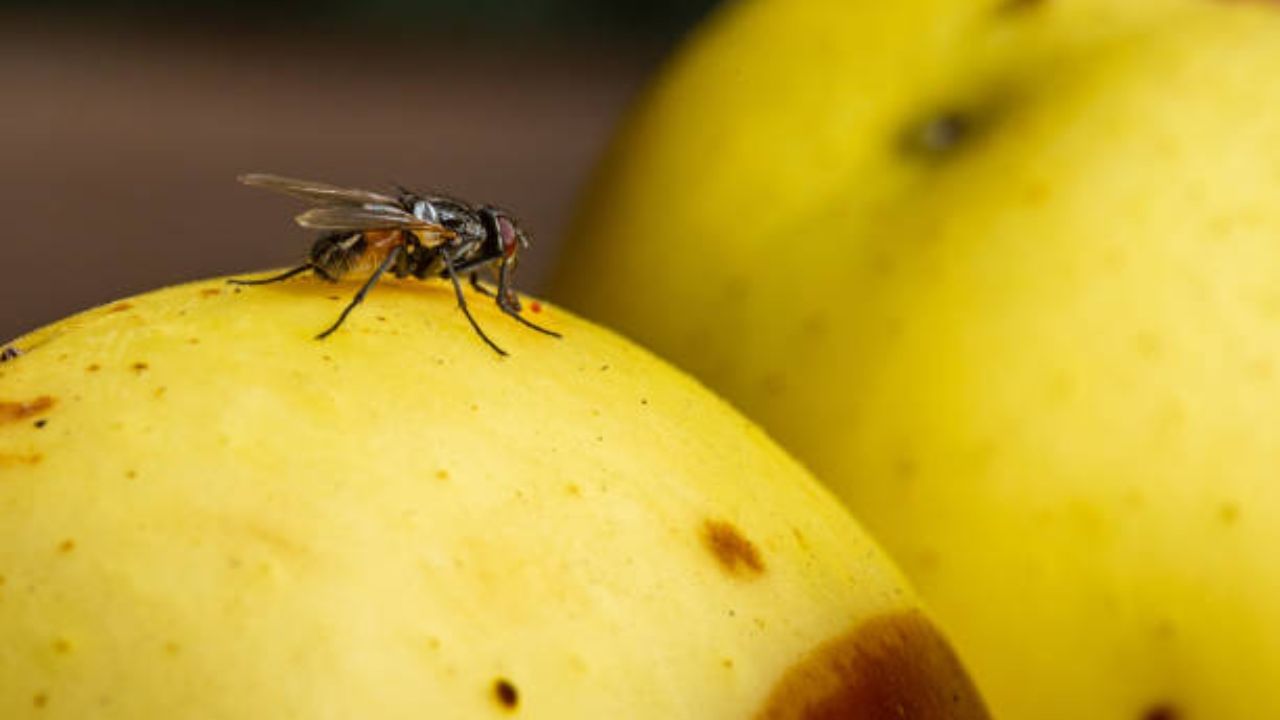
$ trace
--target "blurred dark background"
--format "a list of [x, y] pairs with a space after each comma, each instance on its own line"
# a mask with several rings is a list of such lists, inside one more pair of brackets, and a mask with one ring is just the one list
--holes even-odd
[[319, 0], [268, 4], [242, 0], [196, 0], [179, 6], [157, 0], [0, 1], [0, 268], [0, 342], [72, 312], [122, 296], [185, 280], [297, 263], [312, 237], [290, 222], [296, 203], [237, 185], [235, 175], [256, 170], [379, 190], [394, 182], [512, 208], [535, 237], [535, 249], [522, 259], [519, 286], [537, 291], [572, 209], [573, 200], [629, 103], [675, 44], [712, 6], [715, 0]]

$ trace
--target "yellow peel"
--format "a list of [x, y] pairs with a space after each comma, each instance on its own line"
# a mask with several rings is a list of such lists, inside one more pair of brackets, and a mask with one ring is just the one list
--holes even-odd
[[83, 313], [15, 341], [26, 354], [0, 366], [0, 402], [13, 404], [0, 423], [0, 717], [141, 718], [474, 718], [515, 714], [527, 718], [691, 718], [804, 717], [810, 707], [882, 708], [906, 702], [925, 717], [984, 717], [967, 679], [893, 567], [830, 495], [757, 429], [693, 381], [612, 334], [545, 304], [533, 318], [565, 335], [561, 341], [528, 331], [473, 295], [475, 317], [512, 356], [500, 359], [471, 332], [444, 283], [385, 283], [328, 341], [314, 341], [355, 287], [300, 280], [236, 291], [218, 279], [162, 290]]

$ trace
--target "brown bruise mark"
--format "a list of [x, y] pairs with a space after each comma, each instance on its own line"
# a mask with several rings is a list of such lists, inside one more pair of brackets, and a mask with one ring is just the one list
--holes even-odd
[[48, 695], [44, 692], [37, 692], [33, 697], [33, 707], [37, 709], [43, 709], [48, 705], [49, 699]]
[[0, 401], [0, 424], [20, 421], [43, 414], [53, 407], [57, 403], [53, 397], [45, 395], [26, 402]]
[[109, 307], [107, 311], [109, 313], [116, 313], [128, 311], [133, 308], [133, 304], [126, 302], [121, 302]]
[[519, 704], [519, 694], [518, 690], [512, 682], [506, 678], [500, 677], [494, 681], [493, 688], [494, 696], [497, 701], [505, 710], [510, 711], [516, 710]]
[[76, 542], [72, 539], [65, 539], [58, 545], [58, 552], [61, 554], [68, 554], [74, 551], [76, 547]]
[[132, 364], [130, 368], [137, 373], [141, 373], [149, 369], [149, 365], [145, 362], [139, 361]]
[[765, 564], [757, 546], [741, 533], [735, 525], [726, 521], [709, 519], [704, 522], [702, 529], [703, 542], [724, 570], [731, 575], [746, 579], [752, 579], [764, 573]]
[[220, 295], [222, 291], [218, 288], [206, 288], [201, 290], [199, 294], [203, 297], [210, 297]]
[[1167, 703], [1159, 703], [1148, 708], [1141, 717], [1141, 720], [1179, 720], [1181, 715], [1176, 708]]
[[925, 615], [915, 609], [876, 616], [845, 634], [823, 643], [790, 667], [773, 689], [757, 720], [902, 720], [989, 720], [990, 716], [970, 678], [947, 642]]
[[97, 363], [93, 363], [85, 367], [85, 372], [91, 373], [98, 372], [102, 367]]

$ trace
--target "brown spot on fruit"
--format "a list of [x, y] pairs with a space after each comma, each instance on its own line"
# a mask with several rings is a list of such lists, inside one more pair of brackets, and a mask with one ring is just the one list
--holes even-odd
[[54, 641], [53, 646], [54, 652], [61, 655], [65, 655], [70, 653], [72, 649], [70, 641], [64, 638], [59, 638]]
[[140, 373], [149, 369], [149, 365], [144, 362], [139, 361], [134, 363], [130, 366], [132, 370]]
[[753, 578], [765, 572], [765, 565], [758, 548], [731, 523], [719, 520], [706, 520], [702, 529], [702, 536], [704, 543], [725, 571], [734, 576], [745, 578]]
[[97, 372], [102, 368], [98, 363], [93, 363], [85, 367], [86, 372], [92, 373]]
[[117, 313], [126, 311], [132, 309], [133, 305], [127, 302], [121, 302], [107, 308], [109, 313]]
[[37, 709], [43, 709], [48, 705], [49, 699], [47, 694], [42, 692], [34, 694], [33, 701], [33, 706]]
[[904, 150], [915, 157], [938, 158], [948, 155], [973, 135], [974, 121], [969, 113], [956, 110], [948, 110], [934, 113], [909, 127], [902, 141]]
[[791, 667], [775, 685], [758, 720], [902, 720], [985, 720], [990, 717], [970, 678], [944, 637], [922, 613], [913, 610], [877, 616], [848, 633], [822, 644]]
[[200, 291], [200, 296], [207, 297], [216, 296], [221, 294], [221, 289], [217, 288], [206, 288]]
[[66, 539], [59, 544], [58, 549], [59, 553], [67, 554], [75, 550], [76, 544], [74, 540], [70, 539]]
[[19, 421], [45, 413], [55, 404], [54, 398], [47, 396], [40, 396], [32, 400], [24, 402], [16, 402], [0, 401], [0, 423], [13, 422]]
[[495, 680], [493, 687], [494, 696], [498, 703], [505, 709], [509, 711], [513, 711], [518, 707], [519, 701], [519, 694], [517, 689], [512, 682], [505, 678], [499, 678]]

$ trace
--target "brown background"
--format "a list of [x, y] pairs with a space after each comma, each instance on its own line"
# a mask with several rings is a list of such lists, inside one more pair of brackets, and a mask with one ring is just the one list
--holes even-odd
[[0, 342], [74, 311], [164, 284], [295, 263], [312, 237], [289, 221], [296, 203], [235, 184], [234, 176], [247, 171], [271, 172], [376, 189], [397, 182], [414, 188], [446, 190], [465, 198], [504, 205], [521, 217], [537, 243], [521, 264], [520, 287], [537, 290], [572, 210], [572, 201], [627, 105], [656, 65], [664, 49], [647, 43], [578, 38], [388, 36], [330, 28], [250, 33], [217, 28], [85, 24], [75, 18], [0, 14], [0, 233], [0, 308]]

